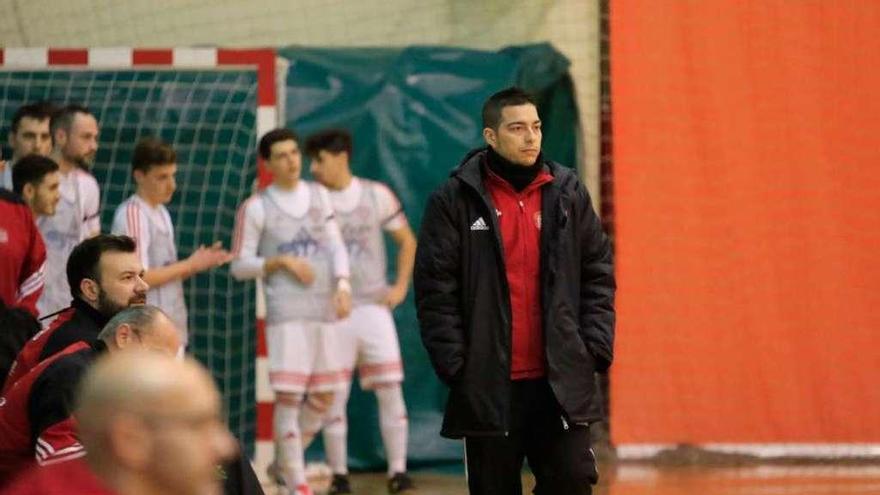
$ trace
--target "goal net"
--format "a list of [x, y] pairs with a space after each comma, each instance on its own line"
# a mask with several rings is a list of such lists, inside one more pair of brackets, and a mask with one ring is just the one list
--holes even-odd
[[[178, 188], [168, 208], [176, 230], [176, 242], [181, 260], [201, 245], [219, 241], [230, 247], [236, 208], [251, 192], [257, 172], [257, 136], [276, 125], [274, 55], [271, 50], [64, 50], [0, 49], [0, 134], [6, 137], [13, 112], [23, 104], [44, 100], [59, 105], [77, 103], [87, 106], [96, 116], [100, 129], [99, 148], [93, 172], [101, 188], [102, 231], [108, 232], [116, 206], [135, 191], [130, 171], [133, 147], [140, 137], [156, 135], [175, 147], [178, 159]], [[255, 286], [231, 279], [226, 266], [193, 277], [184, 284], [189, 311], [190, 352], [210, 369], [222, 392], [231, 430], [249, 447], [253, 442], [255, 431]]]

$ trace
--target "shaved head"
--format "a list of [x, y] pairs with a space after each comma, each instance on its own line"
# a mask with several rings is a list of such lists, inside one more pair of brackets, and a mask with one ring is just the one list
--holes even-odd
[[87, 373], [80, 384], [76, 414], [82, 442], [88, 453], [88, 459], [95, 473], [110, 486], [120, 492], [193, 494], [216, 493], [220, 486], [215, 467], [236, 454], [236, 444], [220, 416], [220, 397], [212, 378], [202, 366], [192, 359], [180, 360], [164, 353], [150, 352], [140, 349], [131, 349], [124, 352], [110, 353], [98, 360]]

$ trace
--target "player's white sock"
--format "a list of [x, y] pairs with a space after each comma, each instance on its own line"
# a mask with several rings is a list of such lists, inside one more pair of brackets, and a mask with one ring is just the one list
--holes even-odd
[[326, 424], [323, 431], [323, 439], [327, 462], [334, 474], [348, 474], [347, 465], [347, 404], [350, 389], [346, 388], [335, 396], [334, 401], [328, 413]]
[[305, 474], [303, 451], [304, 452], [298, 418], [302, 401], [302, 394], [290, 394], [290, 398], [277, 400], [275, 404], [273, 423], [278, 457], [277, 461], [281, 468], [287, 487], [296, 487], [307, 482]]
[[388, 460], [388, 476], [398, 472], [406, 472], [406, 461], [408, 426], [407, 414], [400, 384], [390, 384], [378, 387], [375, 391], [378, 401], [381, 434]]
[[303, 451], [305, 451], [314, 439], [323, 426], [328, 413], [328, 409], [323, 409], [307, 397], [301, 409], [299, 420], [300, 431], [302, 432], [302, 443]]

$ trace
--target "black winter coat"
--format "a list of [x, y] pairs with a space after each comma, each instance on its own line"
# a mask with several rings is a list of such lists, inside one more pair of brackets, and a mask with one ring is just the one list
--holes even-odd
[[[511, 338], [511, 310], [500, 231], [491, 198], [483, 185], [486, 149], [472, 151], [446, 181], [429, 198], [421, 224], [414, 274], [414, 287], [422, 339], [438, 377], [451, 388], [441, 434], [447, 437], [502, 435], [509, 431]], [[542, 306], [547, 378], [568, 422], [586, 423], [601, 419], [594, 405], [594, 371], [606, 370], [612, 361], [615, 286], [610, 244], [593, 209], [587, 191], [572, 170], [546, 160], [542, 164], [555, 179], [542, 187], [542, 228], [540, 241], [541, 299], [533, 302]], [[481, 217], [489, 230], [477, 223]]]

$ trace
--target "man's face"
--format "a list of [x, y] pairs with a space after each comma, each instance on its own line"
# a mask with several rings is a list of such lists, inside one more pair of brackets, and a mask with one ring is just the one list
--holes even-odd
[[169, 164], [157, 165], [151, 166], [145, 174], [143, 171], [138, 170], [134, 172], [134, 177], [137, 184], [137, 191], [147, 202], [153, 205], [166, 204], [170, 201], [176, 189], [176, 181], [175, 177], [177, 170], [177, 166], [174, 162]]
[[296, 142], [292, 140], [285, 140], [274, 143], [271, 147], [269, 158], [266, 163], [267, 167], [274, 177], [274, 182], [283, 187], [291, 187], [295, 186], [300, 177], [301, 169], [301, 152]]
[[13, 160], [18, 160], [30, 154], [35, 154], [46, 156], [50, 154], [52, 147], [52, 143], [50, 131], [50, 122], [48, 118], [40, 120], [32, 117], [25, 116], [20, 120], [17, 131], [9, 134], [9, 143], [13, 151]]
[[96, 119], [91, 115], [77, 112], [68, 133], [65, 129], [58, 129], [56, 133], [56, 144], [59, 148], [62, 156], [65, 160], [75, 163], [83, 168], [90, 168], [94, 162], [98, 146], [98, 125]]
[[534, 165], [541, 149], [542, 132], [541, 124], [536, 107], [531, 104], [502, 107], [501, 118], [497, 131], [489, 128], [484, 129], [484, 137], [487, 143], [500, 155], [514, 164], [525, 166], [530, 166]]
[[143, 279], [144, 270], [137, 253], [110, 251], [102, 253], [99, 263], [98, 297], [96, 309], [107, 317], [111, 317], [120, 311], [132, 305], [145, 304], [147, 291], [149, 287]]
[[341, 185], [341, 179], [349, 164], [348, 152], [343, 151], [336, 154], [326, 150], [320, 150], [317, 156], [311, 158], [310, 170], [316, 181], [331, 189], [338, 189]]
[[217, 466], [230, 459], [236, 454], [237, 446], [220, 414], [220, 398], [209, 379], [203, 378], [192, 383], [185, 377], [181, 377], [182, 382], [186, 382], [187, 390], [186, 394], [177, 394], [169, 407], [163, 408], [167, 416], [161, 414], [152, 421], [152, 453], [149, 464], [145, 468], [145, 475], [149, 476], [156, 485], [165, 487], [167, 493], [190, 495], [220, 494], [222, 490]]
[[57, 205], [60, 200], [60, 184], [61, 176], [60, 172], [56, 171], [45, 175], [42, 180], [36, 187], [32, 186], [33, 196], [28, 202], [34, 214], [44, 216], [51, 216], [55, 214]]

